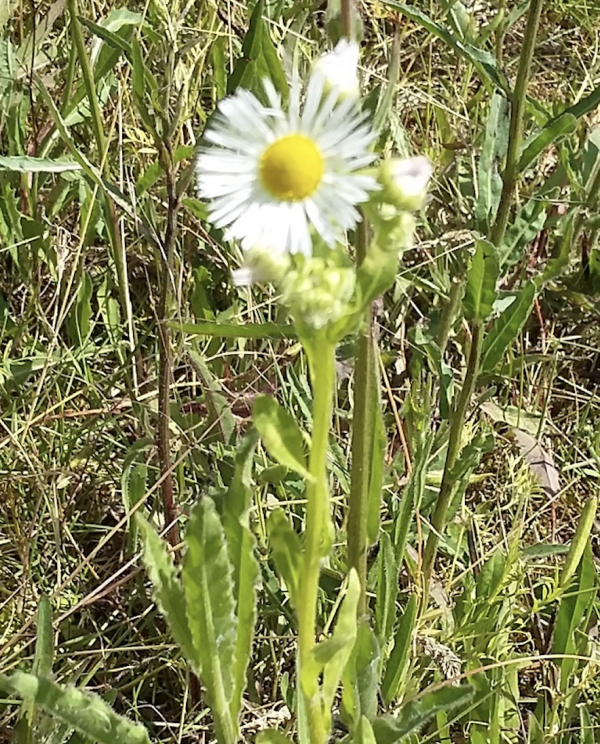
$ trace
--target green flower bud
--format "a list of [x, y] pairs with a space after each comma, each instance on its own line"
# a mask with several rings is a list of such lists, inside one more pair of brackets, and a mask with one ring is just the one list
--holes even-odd
[[246, 286], [258, 282], [269, 282], [278, 284], [288, 271], [291, 263], [290, 255], [286, 253], [280, 253], [260, 247], [256, 247], [244, 252], [244, 263], [242, 267], [232, 272], [233, 283], [237, 286]]
[[424, 202], [428, 183], [433, 171], [430, 161], [424, 155], [405, 159], [389, 159], [383, 162], [378, 173], [378, 180], [382, 187], [382, 191], [377, 194], [378, 198], [399, 209], [407, 211], [415, 211], [421, 208]]
[[299, 262], [295, 269], [288, 272], [279, 284], [283, 303], [287, 305], [297, 320], [314, 329], [320, 329], [337, 321], [348, 314], [355, 287], [355, 272], [353, 268], [345, 268], [333, 265], [322, 258], [314, 257]]

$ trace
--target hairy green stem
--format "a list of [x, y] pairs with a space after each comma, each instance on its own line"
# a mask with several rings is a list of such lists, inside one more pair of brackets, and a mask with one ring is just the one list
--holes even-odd
[[504, 238], [517, 181], [521, 146], [523, 135], [523, 117], [526, 101], [527, 89], [531, 70], [542, 7], [543, 0], [531, 0], [523, 42], [515, 87], [511, 97], [511, 115], [509, 129], [509, 139], [505, 169], [502, 176], [503, 184], [498, 212], [491, 233], [491, 241], [496, 245], [500, 245]]
[[431, 528], [424, 552], [422, 568], [423, 580], [423, 591], [422, 608], [425, 609], [427, 605], [429, 588], [433, 565], [442, 532], [444, 528], [446, 516], [452, 493], [454, 467], [461, 452], [461, 442], [464, 425], [469, 404], [474, 391], [478, 372], [483, 338], [482, 329], [479, 324], [473, 324], [472, 339], [465, 378], [459, 398], [452, 416], [446, 457], [440, 489], [431, 522]]
[[[307, 486], [306, 522], [303, 559], [300, 586], [301, 605], [298, 609], [298, 646], [300, 671], [308, 665], [315, 643], [317, 602], [321, 561], [324, 556], [330, 519], [329, 494], [326, 465], [335, 380], [335, 346], [324, 338], [319, 338], [307, 348], [313, 395], [313, 424], [309, 464], [310, 480]], [[311, 744], [324, 744], [329, 733], [326, 729], [319, 696], [306, 695], [304, 691]]]
[[[355, 357], [355, 375], [351, 451], [351, 479], [347, 528], [348, 552], [348, 569], [354, 568], [358, 575], [361, 589], [358, 607], [359, 618], [367, 612], [366, 588], [367, 568], [367, 520], [376, 412], [373, 408], [378, 372], [374, 336], [374, 318], [373, 305], [369, 305], [365, 313], [364, 326], [358, 339]], [[359, 267], [366, 255], [368, 225], [364, 221], [358, 226], [356, 246], [356, 261]]]

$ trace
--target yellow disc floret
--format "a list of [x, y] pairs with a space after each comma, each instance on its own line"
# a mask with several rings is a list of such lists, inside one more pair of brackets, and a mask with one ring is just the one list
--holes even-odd
[[292, 134], [277, 140], [267, 147], [260, 160], [259, 172], [261, 181], [266, 190], [273, 196], [284, 201], [300, 201], [314, 193], [318, 187], [323, 174], [323, 159], [318, 149], [312, 140], [302, 135]]

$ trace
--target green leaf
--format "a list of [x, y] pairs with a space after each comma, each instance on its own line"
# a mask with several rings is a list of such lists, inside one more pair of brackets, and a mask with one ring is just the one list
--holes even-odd
[[[377, 383], [373, 391], [373, 430], [371, 464], [368, 499], [367, 520], [367, 540], [369, 545], [375, 544], [379, 534], [382, 494], [385, 460], [385, 455], [387, 447], [387, 435], [383, 418], [379, 392]], [[379, 383], [379, 375], [376, 382]]]
[[367, 622], [363, 620], [358, 624], [356, 641], [349, 660], [343, 673], [343, 689], [342, 698], [343, 708], [357, 726], [361, 716], [365, 716], [370, 720], [376, 715], [378, 703], [378, 693], [380, 658], [380, 651], [376, 636]]
[[521, 260], [527, 247], [544, 226], [547, 218], [547, 201], [536, 196], [527, 202], [516, 215], [514, 221], [510, 226], [507, 231], [502, 244], [497, 250], [498, 260], [502, 274], [505, 275], [508, 269]]
[[204, 322], [194, 324], [171, 321], [168, 326], [183, 333], [221, 338], [280, 339], [296, 339], [297, 335], [293, 326], [287, 326], [269, 322], [262, 324], [247, 323], [242, 325], [222, 323]]
[[277, 508], [269, 516], [267, 525], [270, 544], [273, 552], [273, 557], [278, 573], [285, 583], [289, 592], [292, 603], [297, 609], [299, 600], [299, 586], [302, 556], [302, 550], [299, 536], [292, 528], [283, 510]]
[[498, 166], [506, 154], [508, 142], [508, 129], [509, 125], [508, 110], [508, 102], [505, 96], [495, 91], [492, 97], [482, 150], [477, 169], [478, 185], [478, 196], [475, 211], [480, 231], [487, 234], [496, 216], [502, 189], [502, 179], [498, 171]]
[[192, 510], [186, 533], [187, 550], [183, 562], [183, 582], [187, 607], [187, 618], [196, 655], [200, 662], [201, 677], [207, 691], [207, 696], [215, 721], [215, 727], [218, 739], [224, 742], [231, 741], [237, 722], [232, 719], [229, 706], [233, 696], [235, 684], [232, 663], [235, 654], [237, 625], [234, 609], [232, 570], [224, 532], [213, 501], [204, 495]]
[[76, 171], [82, 171], [81, 165], [75, 161], [64, 158], [51, 159], [26, 156], [0, 156], [0, 170], [6, 170], [15, 172], [30, 173], [56, 173]]
[[145, 495], [147, 490], [147, 465], [144, 458], [149, 447], [153, 446], [153, 441], [148, 438], [143, 438], [138, 440], [130, 447], [123, 462], [121, 480], [121, 490], [123, 505], [128, 515], [128, 548], [130, 552], [136, 549], [137, 541], [138, 521], [134, 517], [133, 521], [129, 515], [134, 514]]
[[417, 615], [417, 601], [415, 595], [411, 595], [398, 625], [393, 648], [387, 663], [381, 689], [384, 702], [388, 707], [399, 693], [401, 684], [406, 673], [407, 662], [412, 643], [412, 637]]
[[153, 594], [156, 604], [167, 622], [172, 635], [186, 659], [192, 666], [197, 673], [200, 669], [199, 658], [195, 650], [187, 618], [187, 610], [185, 597], [172, 559], [167, 550], [166, 542], [160, 538], [152, 526], [141, 514], [137, 513], [136, 518], [143, 542], [143, 558], [154, 590]]
[[540, 133], [534, 136], [528, 143], [526, 142], [521, 155], [518, 166], [519, 171], [525, 170], [538, 156], [542, 152], [560, 136], [570, 134], [576, 130], [578, 124], [577, 117], [568, 112], [564, 113], [549, 121], [543, 128]]
[[257, 69], [263, 53], [263, 35], [268, 34], [262, 17], [264, 5], [263, 0], [257, 0], [249, 22], [248, 30], [242, 45], [242, 57], [236, 61], [233, 70], [227, 81], [227, 93], [232, 94], [239, 87], [254, 91], [259, 92], [262, 83]]
[[496, 296], [496, 283], [498, 276], [498, 264], [496, 259], [494, 246], [484, 240], [477, 240], [475, 253], [473, 257], [471, 266], [467, 276], [467, 284], [463, 302], [465, 318], [476, 323], [484, 323], [491, 313]]
[[360, 593], [360, 582], [356, 570], [351, 568], [348, 578], [347, 589], [338, 614], [334, 631], [331, 637], [315, 646], [311, 653], [310, 661], [306, 662], [301, 669], [301, 683], [304, 694], [309, 698], [313, 698], [317, 694], [319, 675], [323, 670], [323, 680], [321, 690], [323, 711], [325, 718], [325, 729], [329, 731], [331, 724], [331, 709], [333, 701], [345, 668], [352, 653], [357, 631], [357, 610]]
[[52, 609], [50, 601], [44, 593], [40, 599], [38, 612], [35, 654], [32, 669], [33, 674], [43, 677], [47, 677], [51, 674], [54, 654], [54, 645], [52, 619]]
[[[589, 542], [585, 546], [584, 553], [579, 565], [575, 582], [571, 586], [569, 592], [563, 595], [561, 599], [553, 634], [552, 654], [560, 656], [575, 654], [577, 649], [577, 636], [586, 614], [593, 610], [596, 591], [596, 572]], [[575, 659], [563, 658], [556, 661], [560, 671], [560, 691], [564, 694], [569, 687], [571, 674], [576, 663]]]
[[401, 497], [397, 513], [395, 517], [394, 538], [393, 543], [395, 550], [398, 567], [402, 567], [409, 530], [416, 510], [420, 506], [425, 491], [428, 466], [435, 433], [427, 431], [422, 431], [419, 436], [413, 463], [413, 468]]
[[256, 738], [256, 744], [293, 744], [292, 740], [282, 733], [273, 729], [268, 729], [259, 732]]
[[384, 531], [381, 536], [378, 560], [378, 574], [375, 613], [375, 627], [381, 646], [385, 648], [391, 636], [396, 616], [396, 601], [398, 594], [398, 572], [399, 568], [389, 534]]
[[514, 300], [501, 314], [495, 321], [484, 339], [482, 350], [481, 372], [491, 372], [501, 360], [508, 347], [516, 338], [531, 314], [536, 296], [536, 288], [534, 282], [527, 282], [523, 289], [517, 294]]
[[254, 453], [258, 437], [255, 430], [251, 430], [236, 453], [234, 477], [226, 495], [224, 505], [223, 523], [233, 574], [233, 587], [237, 629], [234, 658], [232, 662], [233, 680], [233, 689], [230, 708], [232, 720], [238, 718], [242, 701], [242, 695], [246, 685], [246, 673], [251, 653], [252, 643], [257, 616], [257, 592], [260, 576], [259, 566], [254, 553], [255, 539], [249, 527], [248, 516], [252, 495], [250, 482]]
[[376, 744], [376, 740], [369, 720], [365, 716], [361, 716], [360, 720], [356, 729], [352, 740], [352, 744]]
[[510, 86], [494, 55], [459, 39], [446, 28], [436, 22], [423, 12], [414, 7], [399, 3], [394, 0], [384, 0], [383, 4], [398, 11], [424, 28], [430, 33], [443, 41], [472, 64], [477, 70], [484, 81], [506, 92], [510, 92]]
[[147, 731], [141, 724], [134, 723], [119, 715], [97, 695], [70, 687], [63, 688], [49, 679], [20, 671], [16, 671], [9, 675], [0, 675], [0, 686], [7, 692], [18, 696], [26, 701], [34, 703], [47, 713], [75, 729], [99, 744], [151, 744]]
[[590, 537], [592, 527], [596, 518], [598, 506], [598, 497], [591, 497], [586, 503], [580, 515], [576, 531], [571, 543], [571, 546], [563, 569], [561, 573], [559, 584], [563, 590], [567, 587], [581, 560]]
[[305, 440], [295, 418], [272, 397], [265, 395], [260, 395], [255, 400], [253, 406], [253, 421], [270, 456], [280, 464], [305, 477], [310, 478], [305, 451]]
[[485, 563], [477, 580], [476, 590], [476, 594], [479, 599], [489, 602], [493, 600], [501, 587], [505, 572], [506, 562], [506, 556], [498, 548], [489, 559]]
[[427, 722], [440, 713], [462, 707], [472, 699], [475, 693], [474, 687], [468, 686], [457, 687], [447, 686], [439, 689], [424, 693], [403, 705], [397, 717], [385, 716], [371, 721], [377, 744], [394, 744], [411, 733], [421, 730]]

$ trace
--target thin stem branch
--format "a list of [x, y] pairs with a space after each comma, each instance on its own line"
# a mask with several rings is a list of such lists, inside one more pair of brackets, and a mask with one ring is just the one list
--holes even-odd
[[[298, 610], [298, 643], [300, 670], [308, 666], [311, 653], [315, 645], [317, 601], [321, 562], [324, 555], [324, 545], [330, 517], [329, 511], [329, 492], [326, 465], [330, 424], [333, 406], [333, 394], [335, 382], [335, 350], [333, 345], [325, 339], [319, 339], [311, 348], [307, 348], [313, 394], [313, 425], [309, 463], [310, 481], [307, 488], [306, 523], [302, 570], [300, 585], [301, 606]], [[305, 695], [304, 690], [311, 744], [324, 744], [328, 734], [326, 730], [320, 700], [317, 695]]]
[[503, 174], [503, 186], [497, 216], [491, 232], [491, 239], [494, 245], [500, 245], [505, 235], [517, 180], [521, 145], [523, 134], [523, 116], [525, 108], [527, 90], [535, 48], [535, 44], [539, 26], [543, 0], [531, 0], [523, 42], [515, 87], [511, 97], [511, 115], [509, 129], [509, 139], [506, 164]]
[[162, 281], [158, 313], [159, 333], [158, 413], [158, 439], [157, 443], [160, 468], [162, 478], [161, 489], [165, 522], [169, 527], [166, 537], [173, 548], [179, 544], [179, 532], [177, 524], [177, 511], [175, 507], [170, 445], [170, 390], [172, 365], [171, 348], [171, 334], [166, 322], [171, 301], [171, 289], [173, 278], [173, 263], [175, 247], [179, 200], [176, 190], [175, 175], [169, 142], [163, 144], [161, 155], [165, 172], [167, 196], [167, 221], [163, 244], [162, 267]]
[[471, 346], [465, 378], [459, 398], [452, 416], [452, 421], [449, 434], [448, 446], [440, 490], [431, 522], [431, 528], [424, 552], [422, 569], [423, 577], [423, 595], [422, 604], [423, 610], [427, 606], [429, 586], [433, 566], [451, 497], [453, 485], [453, 470], [461, 451], [461, 442], [464, 425], [469, 404], [474, 391], [479, 368], [479, 364], [483, 339], [482, 327], [478, 324], [474, 324]]

